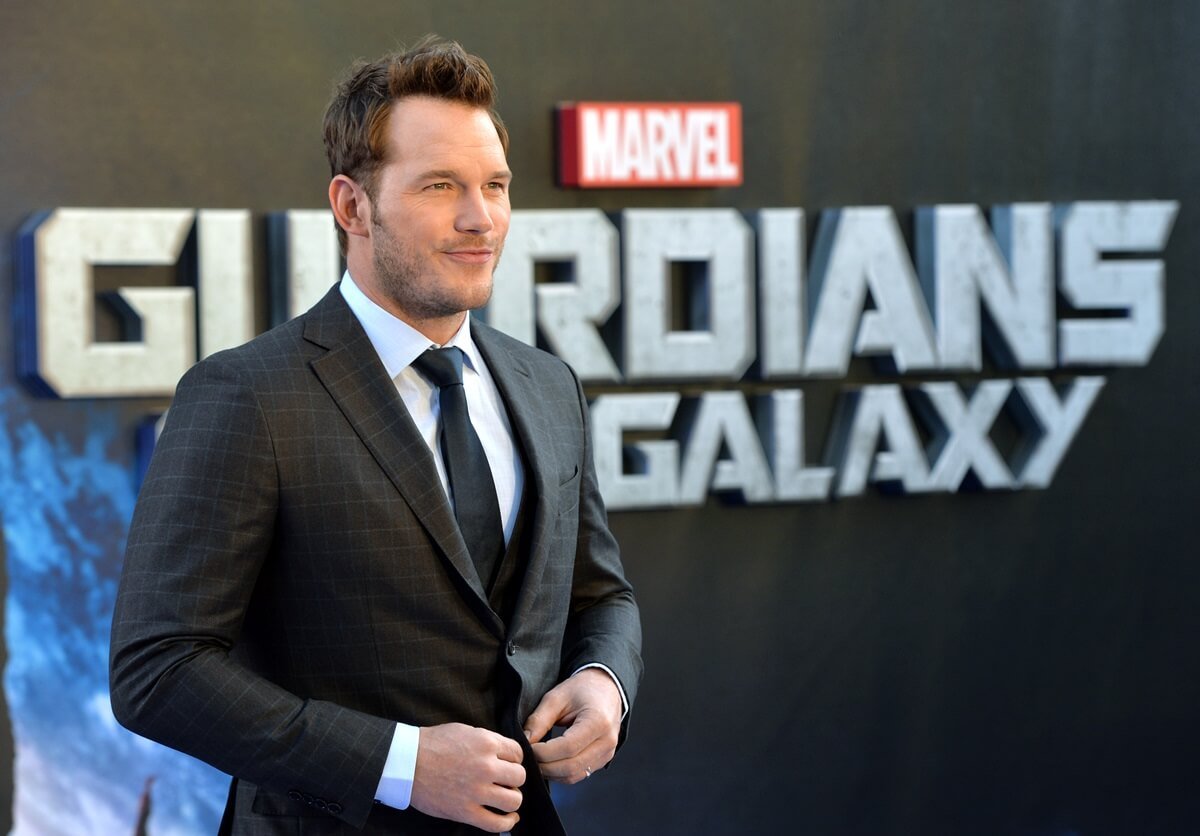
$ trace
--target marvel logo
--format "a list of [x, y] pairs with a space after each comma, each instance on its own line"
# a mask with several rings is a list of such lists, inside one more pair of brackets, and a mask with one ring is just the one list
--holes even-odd
[[741, 106], [736, 103], [603, 103], [577, 102], [558, 106], [559, 144], [559, 178], [562, 185], [583, 188], [626, 187], [696, 187], [741, 185], [742, 175]]

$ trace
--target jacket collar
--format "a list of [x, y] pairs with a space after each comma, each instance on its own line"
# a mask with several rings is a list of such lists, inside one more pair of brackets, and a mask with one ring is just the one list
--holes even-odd
[[[305, 317], [303, 332], [305, 340], [327, 351], [310, 362], [310, 367], [413, 512], [470, 599], [481, 619], [501, 638], [505, 627], [491, 608], [438, 477], [433, 457], [412, 421], [373, 344], [336, 285]], [[476, 320], [471, 327], [472, 337], [502, 396], [526, 463], [526, 501], [531, 503], [531, 551], [514, 620], [532, 603], [550, 553], [551, 524], [558, 515], [557, 466], [546, 414], [539, 406], [544, 398], [527, 363], [503, 344], [508, 338]]]
[[350, 423], [357, 435], [416, 516], [479, 616], [496, 635], [503, 637], [504, 627], [487, 603], [487, 598], [438, 477], [432, 454], [419, 434], [371, 342], [336, 285], [304, 316], [303, 337], [326, 352], [309, 362], [313, 372]]

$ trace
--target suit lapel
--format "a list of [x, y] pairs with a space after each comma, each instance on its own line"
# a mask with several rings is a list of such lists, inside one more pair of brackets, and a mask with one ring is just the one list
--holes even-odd
[[389, 380], [376, 351], [336, 286], [308, 313], [304, 331], [305, 339], [328, 350], [310, 363], [311, 368], [361, 440], [413, 512], [453, 571], [469, 588], [481, 618], [499, 635], [504, 634], [500, 621], [487, 605], [487, 598], [443, 490], [431, 453], [414, 425], [392, 381]]
[[546, 442], [552, 436], [546, 426], [547, 413], [540, 406], [543, 396], [539, 391], [529, 367], [498, 344], [496, 333], [487, 326], [472, 320], [472, 337], [484, 358], [505, 404], [525, 460], [525, 477], [534, 489], [526, 491], [526, 501], [532, 501], [531, 536], [531, 549], [515, 614], [519, 613], [530, 600], [531, 590], [537, 589], [549, 555], [549, 524], [556, 518], [558, 510], [558, 494], [554, 481], [557, 469], [552, 446]]

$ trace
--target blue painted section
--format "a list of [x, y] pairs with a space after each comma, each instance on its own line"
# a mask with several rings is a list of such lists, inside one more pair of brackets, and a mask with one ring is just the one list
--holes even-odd
[[7, 557], [8, 589], [5, 630], [9, 662], [3, 674], [16, 747], [14, 815], [17, 833], [86, 833], [133, 832], [140, 796], [147, 777], [155, 776], [150, 833], [215, 833], [229, 779], [200, 762], [131, 734], [117, 724], [110, 710], [107, 674], [110, 624], [124, 546], [136, 496], [134, 463], [118, 460], [113, 451], [129, 448], [119, 436], [130, 431], [118, 406], [87, 402], [60, 402], [45, 405], [69, 414], [55, 415], [55, 426], [71, 428], [69, 433], [47, 430], [42, 409], [37, 422], [21, 391], [0, 385], [0, 506]]

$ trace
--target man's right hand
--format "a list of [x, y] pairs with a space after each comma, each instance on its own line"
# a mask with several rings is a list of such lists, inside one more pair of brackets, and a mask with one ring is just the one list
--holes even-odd
[[455, 723], [420, 728], [416, 765], [412, 786], [410, 806], [428, 815], [465, 823], [489, 832], [498, 833], [511, 830], [519, 820], [517, 812], [523, 798], [519, 789], [525, 782], [526, 774], [522, 764], [522, 751], [517, 742], [491, 731]]

